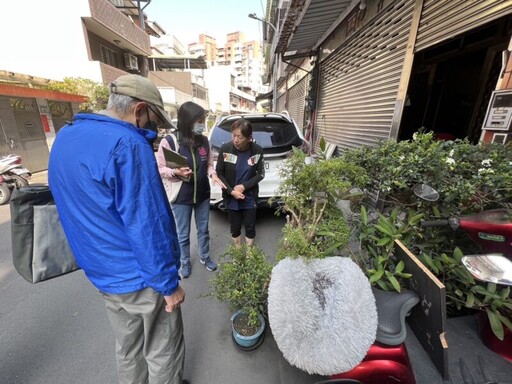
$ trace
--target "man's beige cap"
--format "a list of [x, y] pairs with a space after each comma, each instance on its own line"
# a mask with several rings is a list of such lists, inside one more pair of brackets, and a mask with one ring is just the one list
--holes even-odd
[[169, 116], [165, 111], [163, 101], [160, 93], [157, 87], [148, 79], [139, 75], [130, 74], [121, 76], [111, 83], [109, 87], [111, 93], [128, 96], [152, 104], [156, 109], [155, 111], [163, 122], [165, 127], [169, 128], [174, 127]]

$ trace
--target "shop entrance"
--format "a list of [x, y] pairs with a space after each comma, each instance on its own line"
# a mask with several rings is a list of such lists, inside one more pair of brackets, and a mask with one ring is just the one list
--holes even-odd
[[502, 68], [502, 56], [508, 45], [512, 31], [512, 19], [508, 17], [471, 31], [430, 48], [416, 53], [410, 80], [398, 137], [399, 140], [406, 140], [423, 127], [427, 131], [433, 131], [438, 139], [451, 139], [468, 137], [471, 142], [477, 143], [480, 137], [481, 128], [491, 94], [495, 88]]

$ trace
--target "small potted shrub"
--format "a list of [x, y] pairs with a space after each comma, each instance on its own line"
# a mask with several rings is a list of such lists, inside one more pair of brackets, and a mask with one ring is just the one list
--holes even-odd
[[236, 311], [231, 318], [232, 322], [233, 338], [237, 346], [244, 350], [252, 350], [261, 344], [264, 336], [265, 321], [263, 316], [266, 312], [267, 295], [272, 265], [267, 259], [265, 253], [257, 246], [249, 246], [245, 245], [239, 246], [231, 245], [220, 259], [219, 266], [214, 278], [210, 280], [211, 290], [210, 294], [220, 301], [229, 303]]

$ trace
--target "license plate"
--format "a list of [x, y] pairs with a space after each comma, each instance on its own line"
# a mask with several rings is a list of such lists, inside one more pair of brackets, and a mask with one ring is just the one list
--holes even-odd
[[19, 175], [26, 174], [30, 174], [30, 171], [28, 169], [24, 168], [13, 168], [11, 171], [15, 174]]
[[269, 162], [265, 161], [264, 162], [264, 166], [265, 170], [269, 171], [268, 170], [270, 169], [270, 165]]

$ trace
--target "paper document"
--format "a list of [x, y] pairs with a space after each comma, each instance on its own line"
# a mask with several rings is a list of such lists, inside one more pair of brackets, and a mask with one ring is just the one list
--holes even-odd
[[167, 167], [172, 168], [174, 168], [189, 167], [187, 158], [172, 150], [168, 149], [164, 147], [163, 149], [164, 157], [165, 158]]

